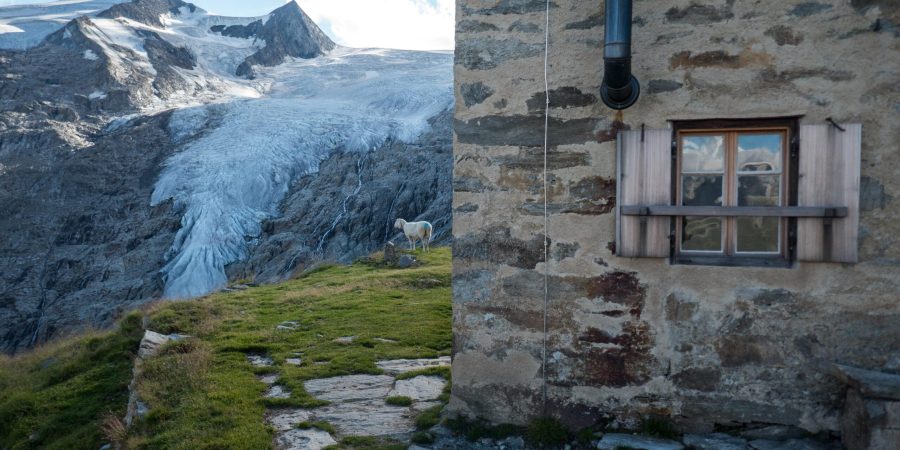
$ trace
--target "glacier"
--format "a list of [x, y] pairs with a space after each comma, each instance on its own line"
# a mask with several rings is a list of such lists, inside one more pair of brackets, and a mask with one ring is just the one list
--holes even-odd
[[183, 211], [182, 227], [166, 256], [164, 296], [171, 299], [192, 298], [226, 286], [225, 266], [247, 257], [248, 248], [261, 232], [261, 221], [278, 215], [278, 206], [297, 177], [316, 172], [319, 163], [334, 151], [366, 153], [377, 149], [391, 139], [411, 143], [429, 128], [429, 119], [453, 107], [451, 52], [421, 52], [375, 49], [338, 48], [324, 56], [308, 60], [292, 60], [275, 67], [259, 67], [255, 85], [268, 87], [260, 98], [241, 98], [174, 111], [170, 124], [170, 134], [184, 141], [178, 153], [168, 159], [150, 200], [155, 205], [172, 198]]

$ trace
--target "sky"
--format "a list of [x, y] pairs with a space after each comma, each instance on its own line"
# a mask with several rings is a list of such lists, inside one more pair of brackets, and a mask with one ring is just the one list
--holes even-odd
[[[454, 48], [454, 0], [296, 0], [312, 19], [338, 44], [353, 47], [370, 47], [418, 50], [449, 50]], [[285, 4], [287, 0], [185, 0], [216, 14], [234, 16], [262, 16]], [[49, 3], [49, 0], [0, 0], [0, 7], [16, 4]]]

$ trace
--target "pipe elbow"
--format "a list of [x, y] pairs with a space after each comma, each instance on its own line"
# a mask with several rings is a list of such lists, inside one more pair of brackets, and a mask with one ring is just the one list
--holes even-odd
[[633, 105], [638, 99], [640, 95], [640, 84], [631, 71], [631, 38], [632, 0], [607, 0], [605, 6], [606, 21], [604, 51], [604, 77], [601, 84], [601, 98], [608, 107], [617, 110], [625, 109]]

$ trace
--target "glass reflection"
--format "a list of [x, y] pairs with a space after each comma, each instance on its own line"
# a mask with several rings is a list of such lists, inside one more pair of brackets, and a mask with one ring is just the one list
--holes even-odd
[[783, 146], [781, 134], [744, 134], [738, 136], [737, 170], [744, 172], [780, 172], [782, 169], [782, 150]]
[[682, 204], [686, 206], [721, 206], [723, 203], [723, 176], [719, 175], [684, 175], [682, 183]]
[[779, 251], [779, 241], [780, 219], [775, 217], [742, 217], [736, 219], [737, 225], [737, 252], [758, 252], [775, 253]]
[[722, 219], [715, 217], [684, 217], [682, 223], [682, 250], [687, 251], [721, 251], [722, 237]]
[[780, 175], [742, 175], [738, 177], [738, 206], [780, 206]]
[[688, 173], [705, 172], [724, 172], [724, 167], [725, 149], [723, 136], [685, 136], [682, 140], [682, 172]]

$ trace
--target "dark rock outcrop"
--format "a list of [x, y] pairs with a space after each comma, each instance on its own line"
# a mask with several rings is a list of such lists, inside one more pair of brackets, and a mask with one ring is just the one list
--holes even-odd
[[257, 21], [245, 26], [233, 26], [223, 29], [222, 33], [227, 36], [248, 38], [253, 37], [264, 40], [267, 45], [247, 58], [237, 69], [236, 75], [250, 78], [254, 78], [253, 65], [274, 66], [280, 64], [288, 57], [294, 57], [307, 59], [319, 56], [333, 49], [335, 45], [295, 2], [291, 1], [271, 14], [267, 21]]
[[179, 0], [134, 0], [133, 2], [117, 4], [102, 12], [97, 16], [104, 18], [126, 18], [149, 25], [160, 27], [164, 26], [160, 18], [163, 14], [173, 13], [177, 13], [180, 8], [185, 7], [191, 12], [198, 10], [195, 5]]

